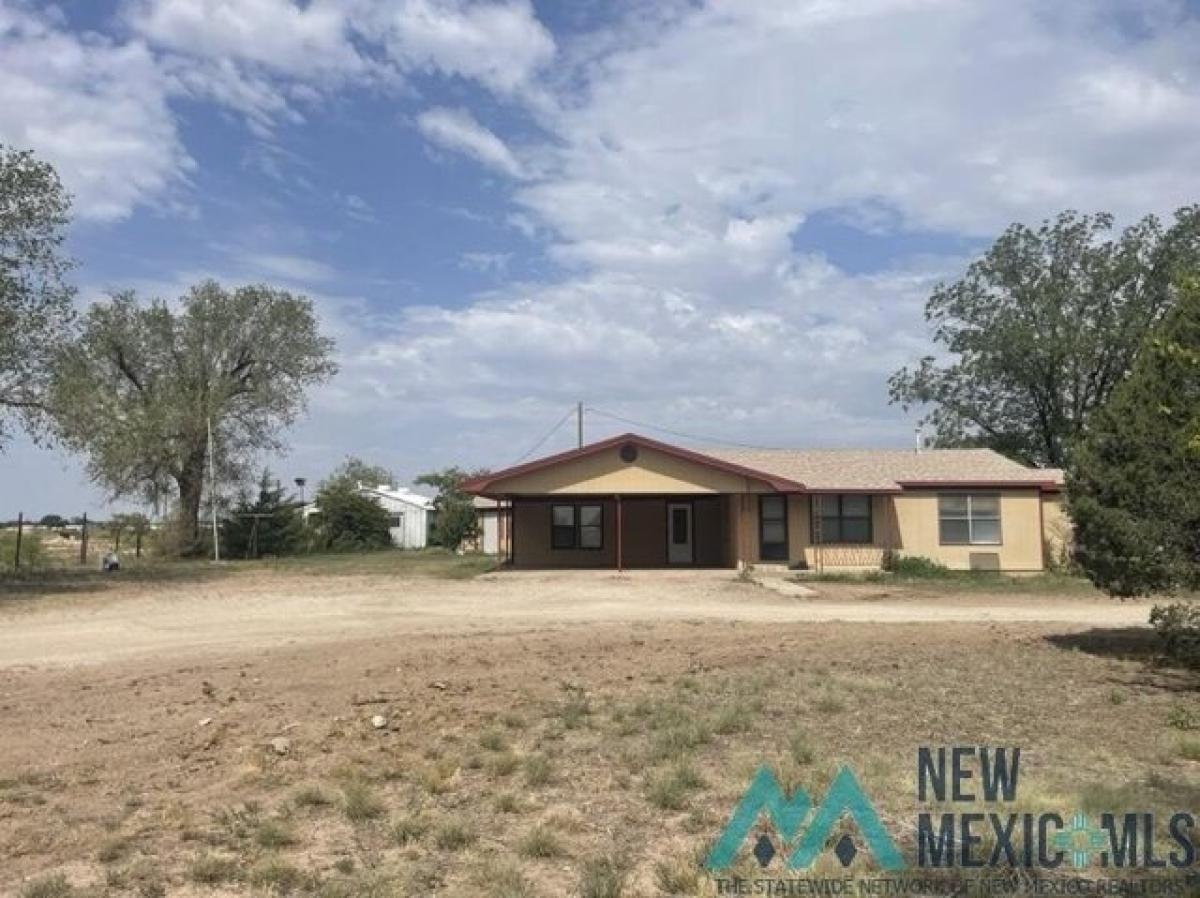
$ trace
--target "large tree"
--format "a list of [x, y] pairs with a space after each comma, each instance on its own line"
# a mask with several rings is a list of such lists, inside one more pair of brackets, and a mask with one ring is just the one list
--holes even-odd
[[51, 357], [71, 321], [73, 290], [65, 278], [71, 266], [62, 249], [71, 201], [52, 166], [35, 158], [30, 152], [19, 152], [0, 144], [0, 447], [10, 434], [12, 418], [18, 417], [36, 431], [43, 420], [44, 394]]
[[225, 483], [242, 480], [258, 451], [281, 449], [280, 432], [304, 410], [307, 389], [330, 378], [336, 369], [332, 360], [333, 342], [320, 334], [310, 300], [264, 286], [248, 286], [228, 291], [210, 280], [196, 285], [174, 305], [158, 299], [144, 304], [130, 292], [93, 305], [84, 317], [80, 338], [61, 353], [55, 367], [52, 394], [53, 409], [62, 440], [87, 455], [89, 473], [115, 496], [139, 496], [152, 502], [173, 494], [178, 498], [185, 548], [199, 543], [199, 518], [207, 459], [207, 434], [211, 424], [218, 474]]
[[1075, 526], [1076, 557], [1093, 582], [1111, 593], [1125, 596], [1200, 587], [1200, 280], [1186, 281], [1172, 310], [1147, 339], [1130, 376], [1094, 416], [1068, 470], [1068, 493]]
[[959, 281], [937, 287], [926, 304], [925, 315], [943, 352], [897, 372], [890, 380], [891, 399], [905, 407], [923, 406], [931, 409], [921, 423], [932, 427], [937, 446], [989, 446], [1025, 463], [1063, 467], [1091, 412], [1103, 405], [1128, 373], [1144, 336], [1171, 307], [1173, 274], [1200, 261], [1200, 206], [1181, 208], [1168, 229], [1151, 215], [1112, 238], [1113, 218], [1106, 214], [1090, 216], [1066, 212], [1035, 230], [1015, 223]]
[[479, 526], [472, 496], [463, 490], [463, 482], [488, 473], [483, 470], [467, 472], [455, 467], [424, 474], [415, 479], [415, 483], [430, 486], [437, 490], [434, 505], [435, 516], [432, 531], [432, 539], [435, 544], [451, 550], [458, 550], [463, 543], [474, 539], [478, 534]]
[[396, 481], [394, 473], [385, 467], [367, 462], [355, 456], [348, 456], [320, 485], [321, 489], [338, 484], [354, 490], [360, 486], [373, 488], [382, 485], [393, 486]]

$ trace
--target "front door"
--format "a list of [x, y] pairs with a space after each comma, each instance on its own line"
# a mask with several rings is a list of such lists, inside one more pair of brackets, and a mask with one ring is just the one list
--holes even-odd
[[692, 505], [688, 503], [667, 503], [668, 527], [668, 563], [673, 564], [693, 564], [693, 532]]

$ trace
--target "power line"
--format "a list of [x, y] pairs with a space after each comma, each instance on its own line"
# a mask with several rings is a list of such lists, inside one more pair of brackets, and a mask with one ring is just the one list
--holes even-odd
[[640, 428], [645, 428], [704, 444], [760, 450], [770, 450], [777, 447], [771, 447], [734, 441], [684, 432], [642, 421], [639, 421], [591, 407], [586, 407], [586, 411]]
[[532, 447], [514, 461], [513, 465], [519, 464], [535, 452], [551, 438], [562, 426], [571, 417], [576, 414], [577, 408], [573, 405], [567, 411], [554, 425], [551, 429], [544, 434]]

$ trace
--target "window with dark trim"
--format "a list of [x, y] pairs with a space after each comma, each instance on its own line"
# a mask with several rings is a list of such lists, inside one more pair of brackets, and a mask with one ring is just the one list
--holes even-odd
[[603, 507], [599, 504], [554, 504], [551, 508], [551, 549], [603, 549]]
[[782, 495], [765, 495], [759, 497], [759, 533], [760, 559], [766, 561], [788, 561], [787, 498]]
[[1000, 499], [998, 494], [947, 493], [938, 496], [939, 534], [940, 543], [944, 545], [1001, 545]]
[[818, 540], [824, 544], [869, 544], [873, 542], [872, 496], [865, 494], [837, 494], [833, 495], [818, 495], [814, 497], [814, 514], [819, 524], [819, 534], [814, 532], [814, 543]]

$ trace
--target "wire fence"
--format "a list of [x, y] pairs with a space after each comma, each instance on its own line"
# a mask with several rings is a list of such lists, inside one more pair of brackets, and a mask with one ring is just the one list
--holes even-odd
[[28, 520], [22, 511], [14, 520], [0, 521], [0, 568], [17, 572], [49, 564], [85, 566], [99, 562], [110, 553], [132, 552], [137, 559], [142, 557], [146, 537], [155, 525], [133, 526], [127, 521], [89, 519], [86, 513], [70, 520], [58, 519], [52, 522]]

